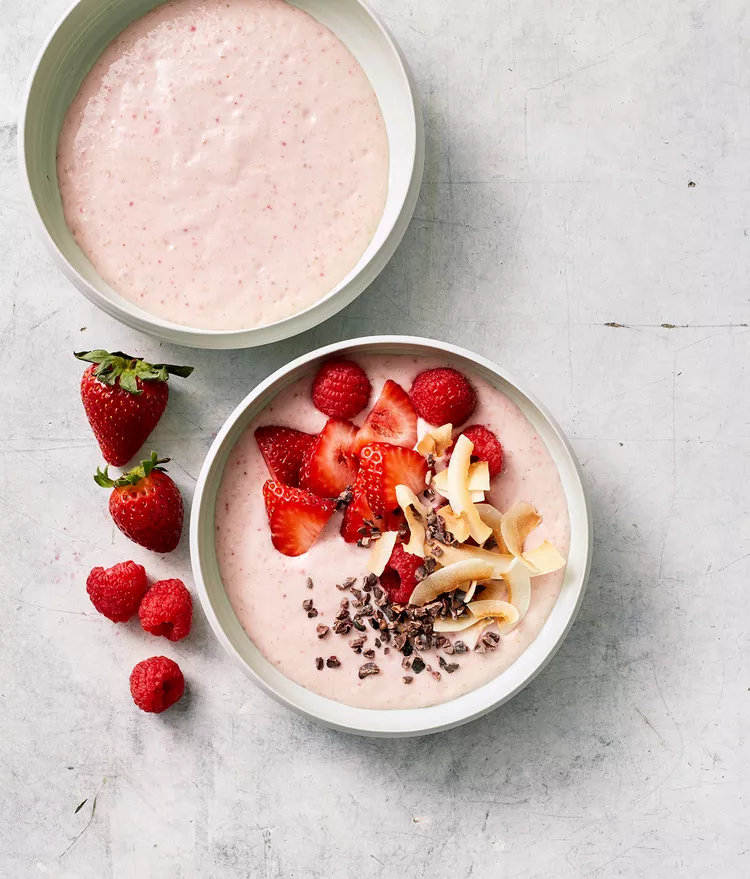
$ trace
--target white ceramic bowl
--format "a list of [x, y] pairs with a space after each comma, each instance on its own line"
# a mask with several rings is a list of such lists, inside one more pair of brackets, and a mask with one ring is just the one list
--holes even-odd
[[[236, 408], [218, 434], [206, 458], [196, 486], [190, 529], [191, 553], [194, 576], [203, 609], [219, 641], [250, 678], [276, 700], [307, 717], [338, 730], [373, 736], [407, 736], [431, 733], [451, 728], [483, 715], [511, 698], [533, 679], [554, 655], [573, 623], [583, 597], [590, 565], [591, 521], [577, 462], [566, 438], [544, 407], [504, 370], [489, 361], [466, 350], [441, 342], [411, 337], [381, 336], [341, 342], [309, 353], [275, 372], [257, 387]], [[559, 470], [568, 505], [571, 528], [571, 540], [568, 562], [560, 595], [538, 637], [510, 667], [484, 686], [446, 703], [425, 708], [388, 710], [365, 709], [348, 706], [311, 692], [284, 676], [260, 654], [237, 620], [222, 584], [214, 548], [214, 505], [228, 455], [247, 425], [281, 390], [313, 370], [324, 359], [334, 353], [358, 354], [371, 353], [440, 356], [449, 364], [473, 372], [499, 389], [519, 406], [547, 446]]]
[[81, 252], [65, 224], [56, 175], [56, 148], [62, 120], [84, 77], [109, 42], [131, 22], [159, 4], [159, 0], [78, 0], [60, 20], [38, 55], [24, 96], [19, 139], [19, 156], [24, 187], [41, 234], [61, 270], [86, 297], [110, 315], [132, 327], [171, 342], [194, 347], [225, 349], [248, 347], [273, 342], [302, 332], [324, 321], [355, 299], [379, 274], [404, 236], [418, 197], [424, 162], [424, 134], [420, 106], [415, 98], [413, 82], [404, 57], [383, 23], [361, 0], [291, 0], [296, 5], [330, 28], [355, 56], [369, 78], [379, 100], [387, 130], [390, 153], [389, 188], [383, 216], [369, 247], [349, 274], [321, 300], [305, 310], [272, 324], [244, 330], [209, 330], [185, 327], [153, 316], [123, 298], [99, 277], [88, 259]]

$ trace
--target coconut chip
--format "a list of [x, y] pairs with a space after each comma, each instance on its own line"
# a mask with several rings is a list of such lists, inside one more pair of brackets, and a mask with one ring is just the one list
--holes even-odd
[[508, 600], [518, 611], [518, 618], [514, 621], [509, 620], [499, 626], [502, 634], [507, 635], [520, 623], [528, 611], [531, 599], [531, 573], [519, 558], [514, 560], [503, 578], [507, 584]]
[[478, 503], [477, 509], [483, 521], [491, 528], [498, 547], [498, 552], [505, 553], [509, 553], [501, 532], [501, 527], [503, 515], [497, 508], [490, 504], [486, 503]]
[[[489, 480], [489, 471], [487, 462], [479, 461], [470, 465], [468, 473], [468, 487], [471, 492], [482, 493], [490, 489]], [[449, 486], [448, 485], [448, 467], [433, 475], [432, 485], [443, 497], [448, 497]]]
[[468, 604], [472, 599], [476, 591], [477, 587], [477, 581], [473, 580], [470, 585], [464, 596], [464, 602]]
[[[487, 579], [500, 579], [508, 569], [514, 558], [513, 556], [494, 552], [477, 547], [464, 545], [459, 547], [429, 543], [425, 546], [428, 554], [436, 558], [439, 563], [444, 566], [471, 560], [479, 560], [492, 566], [493, 573]], [[436, 553], [439, 548], [440, 554]]]
[[470, 603], [468, 607], [471, 613], [479, 620], [486, 618], [496, 619], [511, 624], [516, 623], [519, 618], [519, 612], [515, 606], [511, 603], [499, 600], [479, 600]]
[[374, 543], [367, 565], [367, 570], [379, 577], [383, 572], [394, 549], [398, 535], [398, 531], [386, 531]]
[[401, 484], [396, 486], [396, 499], [403, 512], [409, 527], [410, 535], [409, 541], [404, 547], [405, 551], [420, 557], [424, 558], [424, 544], [426, 536], [426, 527], [423, 520], [427, 518], [428, 511], [415, 494], [408, 486]]
[[558, 570], [565, 565], [566, 561], [558, 551], [552, 544], [545, 540], [543, 543], [533, 549], [523, 553], [522, 558], [527, 567], [530, 569], [532, 576], [537, 576], [550, 573]]
[[516, 501], [512, 506], [503, 516], [501, 524], [501, 535], [508, 549], [514, 556], [519, 557], [523, 554], [524, 543], [528, 535], [541, 523], [542, 519], [534, 507], [524, 501]]
[[468, 559], [439, 569], [422, 580], [415, 588], [409, 600], [412, 605], [422, 606], [434, 600], [440, 595], [447, 592], [452, 592], [463, 584], [477, 579], [491, 578], [495, 570], [494, 564], [478, 559]]
[[419, 440], [416, 447], [416, 451], [423, 456], [432, 455], [436, 458], [442, 458], [448, 449], [452, 444], [452, 424], [445, 424], [428, 432]]
[[442, 519], [445, 525], [445, 530], [449, 532], [461, 543], [465, 542], [470, 536], [470, 529], [465, 514], [456, 515], [448, 504], [436, 511], [438, 516]]
[[465, 434], [461, 434], [456, 442], [448, 469], [448, 485], [449, 497], [453, 511], [457, 514], [465, 513], [469, 525], [471, 537], [480, 545], [484, 543], [492, 533], [492, 529], [483, 522], [471, 498], [468, 483], [468, 473], [471, 455], [474, 447], [472, 442], [467, 438]]
[[442, 617], [435, 620], [433, 626], [433, 631], [439, 633], [454, 633], [461, 632], [472, 626], [477, 622], [477, 618], [470, 613], [455, 619], [448, 617]]

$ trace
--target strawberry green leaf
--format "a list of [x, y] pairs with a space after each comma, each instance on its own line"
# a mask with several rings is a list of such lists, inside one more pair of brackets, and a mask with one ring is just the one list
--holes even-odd
[[152, 381], [167, 382], [170, 374], [187, 378], [193, 371], [193, 367], [181, 366], [169, 364], [153, 364], [119, 351], [111, 352], [101, 349], [86, 352], [75, 352], [74, 356], [81, 361], [97, 364], [94, 375], [97, 379], [108, 386], [118, 385], [124, 390], [135, 395], [142, 394], [142, 389], [138, 387], [138, 382]]
[[169, 462], [170, 458], [159, 459], [156, 452], [152, 451], [149, 459], [143, 460], [141, 464], [115, 479], [109, 476], [108, 467], [98, 468], [93, 480], [101, 487], [112, 488], [125, 487], [130, 485], [135, 486], [143, 479], [147, 477], [155, 470], [164, 471], [161, 465]]

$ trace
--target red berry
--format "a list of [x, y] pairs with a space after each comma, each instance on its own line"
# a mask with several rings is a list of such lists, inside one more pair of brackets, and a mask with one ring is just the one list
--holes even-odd
[[[369, 505], [364, 487], [364, 472], [360, 471], [352, 489], [352, 501], [345, 507], [341, 527], [341, 534], [346, 542], [355, 543], [370, 532], [365, 524], [365, 520], [373, 521], [374, 515]], [[364, 533], [359, 530], [363, 528], [367, 529]]]
[[123, 466], [135, 456], [158, 422], [166, 407], [169, 393], [167, 382], [170, 374], [188, 377], [194, 368], [160, 364], [152, 365], [138, 358], [116, 352], [111, 354], [102, 350], [76, 353], [77, 358], [94, 364], [85, 371], [82, 377], [80, 391], [85, 411], [104, 458], [110, 465]]
[[183, 675], [178, 665], [166, 656], [155, 656], [139, 662], [130, 674], [130, 691], [136, 705], [145, 712], [159, 713], [167, 709], [181, 698], [184, 692], [185, 684]]
[[356, 456], [351, 452], [352, 444], [358, 432], [357, 428], [347, 421], [331, 417], [320, 434], [306, 452], [300, 470], [300, 487], [321, 497], [336, 497], [348, 486], [354, 485], [359, 465]]
[[104, 471], [98, 470], [94, 480], [101, 486], [113, 488], [109, 502], [109, 510], [115, 524], [128, 538], [154, 552], [165, 553], [174, 550], [178, 544], [182, 529], [184, 512], [182, 499], [179, 490], [171, 478], [158, 466], [170, 459], [159, 460], [156, 452], [152, 452], [150, 459], [117, 479], [109, 478], [106, 466]]
[[312, 391], [312, 402], [318, 410], [329, 416], [348, 419], [356, 416], [367, 404], [371, 391], [370, 382], [365, 372], [355, 362], [348, 360], [329, 360], [322, 364], [313, 382]]
[[425, 563], [422, 558], [405, 551], [402, 544], [396, 544], [385, 569], [380, 579], [380, 585], [388, 594], [391, 602], [401, 604], [407, 604], [417, 584], [416, 570]]
[[378, 442], [413, 448], [417, 441], [417, 416], [406, 392], [395, 381], [387, 380], [379, 397], [360, 429], [354, 444], [353, 451], [358, 454], [367, 445]]
[[272, 478], [276, 481], [296, 487], [299, 483], [300, 467], [305, 453], [315, 441], [315, 436], [288, 427], [274, 426], [263, 426], [256, 429], [255, 438]]
[[415, 378], [410, 394], [411, 401], [419, 416], [434, 427], [449, 423], [454, 426], [462, 424], [471, 416], [476, 404], [476, 395], [468, 380], [456, 370], [448, 367], [441, 367], [422, 372]]
[[132, 561], [125, 561], [108, 568], [96, 567], [89, 573], [86, 583], [87, 592], [96, 610], [114, 622], [124, 622], [130, 619], [137, 610], [142, 599], [148, 588], [145, 569], [140, 565]]
[[146, 594], [141, 602], [138, 612], [142, 628], [153, 635], [166, 637], [171, 641], [179, 641], [190, 633], [192, 619], [192, 598], [184, 583], [178, 579], [169, 579], [156, 582]]
[[472, 425], [461, 432], [473, 443], [472, 460], [483, 460], [488, 462], [490, 479], [501, 473], [503, 462], [503, 449], [495, 434], [482, 425]]
[[272, 543], [277, 550], [286, 556], [298, 556], [308, 551], [315, 541], [335, 510], [335, 505], [332, 501], [323, 499], [306, 491], [269, 480], [263, 485], [263, 492], [271, 533]]
[[363, 485], [367, 499], [373, 514], [382, 516], [386, 529], [397, 528], [403, 523], [403, 516], [396, 497], [396, 486], [404, 483], [417, 494], [424, 490], [427, 465], [424, 457], [413, 450], [384, 443], [375, 443], [365, 447], [360, 454], [360, 463]]

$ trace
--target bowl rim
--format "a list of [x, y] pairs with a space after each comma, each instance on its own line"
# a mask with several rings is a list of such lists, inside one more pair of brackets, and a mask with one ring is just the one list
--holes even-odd
[[[376, 737], [400, 737], [430, 734], [457, 727], [483, 716], [508, 701], [533, 680], [553, 658], [575, 621], [585, 594], [591, 565], [593, 528], [590, 506], [583, 484], [581, 468], [567, 437], [543, 404], [508, 372], [492, 361], [464, 348], [428, 338], [396, 335], [377, 335], [344, 340], [313, 350], [282, 366], [251, 390], [226, 419], [206, 455], [195, 487], [190, 522], [190, 551], [193, 576], [203, 610], [218, 641], [249, 678], [263, 691], [277, 702], [306, 718], [338, 731]], [[313, 710], [293, 701], [278, 691], [244, 660], [225, 631], [214, 608], [204, 574], [201, 536], [208, 516], [212, 527], [214, 510], [206, 495], [208, 481], [235, 425], [258, 398], [268, 394], [293, 371], [320, 361], [334, 354], [346, 353], [355, 356], [358, 350], [381, 346], [403, 346], [404, 351], [392, 353], [414, 354], [416, 348], [475, 363], [508, 384], [528, 401], [555, 436], [573, 479], [582, 521], [576, 525], [579, 540], [583, 541], [582, 558], [578, 575], [570, 588], [575, 592], [575, 600], [563, 625], [558, 627], [541, 657], [516, 685], [479, 705], [472, 704], [465, 712], [459, 710], [451, 717], [435, 722], [421, 722], [425, 712], [458, 704], [465, 696], [434, 706], [412, 709], [366, 709], [349, 706], [312, 693], [324, 710], [330, 705], [339, 714], [352, 714], [351, 723], [334, 719], [323, 710]], [[379, 723], [375, 729], [367, 725], [366, 718], [406, 715], [414, 719], [406, 726], [386, 729]], [[502, 672], [489, 682], [465, 695], [475, 694], [497, 683], [506, 672]], [[542, 636], [549, 622], [549, 616], [538, 636], [517, 659], [516, 664]], [[312, 694], [309, 690], [295, 684], [303, 693]]]
[[[364, 0], [346, 0], [360, 8], [379, 30], [389, 51], [390, 61], [397, 66], [410, 106], [414, 136], [410, 138], [407, 158], [411, 168], [411, 175], [399, 205], [380, 245], [353, 275], [348, 275], [320, 299], [301, 311], [271, 323], [244, 329], [214, 330], [180, 325], [150, 314], [127, 300], [111, 299], [80, 274], [61, 251], [47, 227], [37, 205], [26, 161], [26, 132], [30, 114], [30, 98], [39, 68], [60, 28], [84, 0], [74, 0], [56, 22], [37, 53], [24, 87], [20, 107], [17, 143], [22, 192], [38, 235], [58, 268], [87, 299], [107, 314], [125, 325], [165, 341], [190, 347], [223, 350], [233, 350], [273, 343], [303, 333], [333, 316], [352, 302], [370, 286], [389, 262], [405, 234], [417, 204], [425, 163], [425, 137], [423, 115], [414, 78], [404, 53], [379, 14]], [[155, 6], [166, 0], [158, 0]]]

